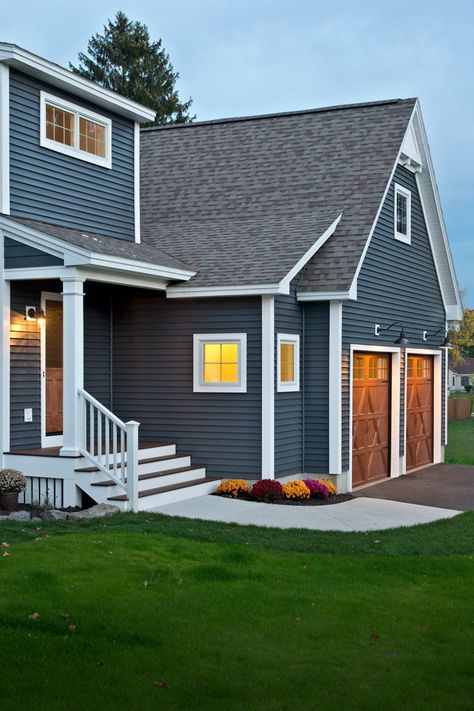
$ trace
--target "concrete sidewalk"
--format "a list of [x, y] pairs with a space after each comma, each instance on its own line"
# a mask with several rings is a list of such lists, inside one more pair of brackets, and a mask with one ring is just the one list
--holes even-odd
[[415, 525], [453, 517], [461, 512], [456, 510], [386, 500], [361, 497], [338, 504], [323, 506], [310, 506], [272, 505], [241, 500], [233, 500], [222, 497], [207, 495], [155, 508], [154, 512], [172, 516], [180, 516], [188, 518], [279, 528], [300, 528], [317, 530], [358, 531], [369, 531]]

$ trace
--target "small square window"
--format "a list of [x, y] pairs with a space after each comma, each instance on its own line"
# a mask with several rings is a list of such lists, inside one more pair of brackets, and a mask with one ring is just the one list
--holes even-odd
[[246, 334], [194, 334], [194, 365], [193, 388], [194, 392], [246, 392]]
[[397, 240], [410, 244], [411, 240], [411, 192], [398, 184], [395, 184], [394, 201], [394, 235]]
[[299, 335], [289, 334], [277, 334], [277, 392], [294, 392], [300, 390], [299, 377], [299, 361], [300, 357], [299, 352]]

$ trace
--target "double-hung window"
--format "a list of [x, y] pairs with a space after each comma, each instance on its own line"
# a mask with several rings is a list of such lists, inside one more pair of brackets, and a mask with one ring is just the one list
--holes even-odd
[[277, 392], [294, 392], [300, 390], [299, 362], [300, 360], [300, 340], [299, 335], [293, 334], [283, 334], [279, 333], [277, 336]]
[[246, 333], [222, 333], [220, 334], [194, 334], [194, 380], [193, 388], [194, 392], [245, 393], [247, 388], [246, 377]]
[[107, 118], [45, 92], [41, 92], [40, 145], [46, 148], [111, 169], [111, 121]]
[[395, 184], [394, 201], [394, 235], [397, 240], [410, 244], [411, 240], [411, 191], [398, 184]]

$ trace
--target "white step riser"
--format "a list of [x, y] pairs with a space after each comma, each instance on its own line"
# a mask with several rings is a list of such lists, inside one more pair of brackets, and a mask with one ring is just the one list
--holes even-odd
[[220, 482], [221, 481], [213, 481], [198, 485], [167, 492], [139, 499], [139, 510], [145, 511], [169, 504], [194, 498], [215, 492]]
[[[188, 456], [184, 456], [179, 458], [170, 460], [166, 460], [159, 462], [152, 462], [139, 464], [139, 475], [148, 473], [165, 471], [171, 469], [183, 468], [191, 465], [191, 458]], [[101, 471], [97, 472], [91, 473], [91, 482], [95, 483], [102, 481], [108, 477]], [[120, 470], [117, 471], [120, 475]]]
[[[181, 483], [184, 481], [190, 481], [206, 477], [205, 468], [200, 468], [195, 471], [178, 473], [150, 478], [139, 481], [139, 491], [172, 485]], [[101, 496], [109, 497], [122, 494], [123, 490], [117, 485], [109, 487], [91, 487], [93, 490], [100, 489], [107, 493]]]

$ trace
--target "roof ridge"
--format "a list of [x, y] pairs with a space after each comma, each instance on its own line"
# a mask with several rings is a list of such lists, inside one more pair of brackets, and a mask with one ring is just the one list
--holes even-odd
[[141, 133], [165, 130], [190, 128], [210, 125], [252, 121], [275, 118], [297, 116], [329, 112], [380, 106], [394, 104], [403, 104], [417, 101], [416, 97], [402, 99], [398, 98], [375, 101], [354, 103], [335, 105], [290, 111], [278, 112], [237, 117], [231, 117], [165, 125], [142, 128]]

